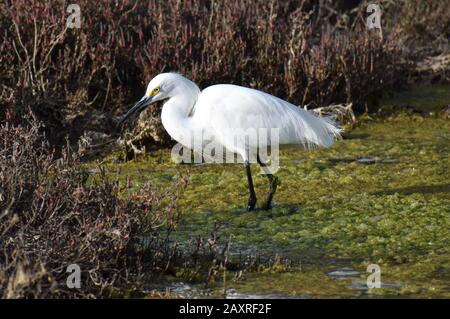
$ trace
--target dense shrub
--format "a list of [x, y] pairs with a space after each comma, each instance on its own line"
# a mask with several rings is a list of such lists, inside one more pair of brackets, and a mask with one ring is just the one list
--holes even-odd
[[[368, 98], [377, 95], [381, 89], [391, 85], [401, 67], [395, 38], [386, 32], [381, 39], [377, 32], [368, 32], [364, 26], [365, 6], [343, 1], [243, 1], [239, 0], [221, 1], [196, 0], [186, 1], [171, 0], [163, 1], [77, 1], [81, 9], [81, 29], [65, 29], [66, 1], [8, 0], [0, 3], [0, 86], [0, 117], [4, 118], [6, 108], [12, 113], [20, 113], [30, 105], [38, 116], [45, 121], [52, 138], [59, 137], [60, 143], [66, 133], [63, 128], [80, 125], [80, 119], [93, 110], [110, 114], [120, 113], [142, 93], [145, 83], [156, 74], [162, 71], [178, 70], [202, 86], [223, 82], [236, 83], [265, 90], [299, 104], [321, 105], [350, 101], [361, 110]], [[104, 121], [103, 126], [111, 125], [108, 121]]]
[[422, 51], [429, 51], [426, 53], [439, 53], [450, 50], [449, 44], [450, 36], [450, 5], [449, 1], [433, 1], [411, 0], [407, 1], [386, 2], [384, 5], [386, 13], [383, 20], [387, 29], [402, 35], [401, 44], [406, 50], [415, 55], [422, 53]]
[[[127, 190], [116, 181], [111, 181], [104, 169], [99, 168], [99, 173], [94, 176], [81, 167], [76, 156], [66, 147], [61, 158], [56, 159], [44, 137], [40, 133], [39, 123], [27, 115], [27, 124], [16, 126], [8, 122], [0, 127], [0, 297], [8, 298], [89, 297], [111, 296], [141, 288], [152, 273], [169, 268], [175, 251], [167, 239], [179, 220], [173, 204], [164, 206], [161, 201], [175, 202], [175, 194], [166, 194], [165, 199], [148, 185], [134, 192], [128, 197], [120, 196]], [[66, 286], [67, 268], [71, 264], [77, 264], [82, 270], [81, 289], [70, 289]]]

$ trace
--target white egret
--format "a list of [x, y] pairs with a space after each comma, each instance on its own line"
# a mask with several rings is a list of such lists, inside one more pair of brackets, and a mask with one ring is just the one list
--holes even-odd
[[[161, 73], [152, 79], [149, 83], [144, 97], [138, 102], [123, 116], [118, 125], [121, 126], [131, 115], [139, 113], [156, 101], [167, 100], [163, 106], [161, 116], [163, 126], [172, 138], [182, 144], [186, 144], [185, 136], [186, 132], [199, 131], [206, 133], [224, 146], [226, 150], [240, 155], [244, 161], [248, 181], [249, 195], [247, 211], [254, 210], [256, 203], [256, 195], [254, 190], [250, 167], [250, 159], [256, 157], [258, 163], [263, 169], [267, 166], [261, 159], [257, 146], [250, 142], [237, 145], [235, 141], [235, 137], [228, 134], [230, 128], [249, 129], [265, 129], [278, 128], [278, 141], [280, 145], [293, 144], [309, 147], [321, 146], [328, 147], [334, 143], [335, 138], [339, 137], [341, 130], [327, 119], [317, 117], [310, 112], [281, 99], [258, 90], [229, 84], [213, 85], [201, 91], [195, 83], [177, 73]], [[269, 208], [277, 185], [277, 180], [271, 173], [267, 173], [270, 189], [265, 208]]]

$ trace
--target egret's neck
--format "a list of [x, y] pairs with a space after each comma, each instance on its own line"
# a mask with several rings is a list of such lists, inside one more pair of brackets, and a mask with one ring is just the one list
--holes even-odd
[[161, 116], [163, 126], [172, 138], [180, 143], [184, 144], [188, 141], [184, 141], [187, 137], [188, 133], [194, 129], [192, 121], [194, 113], [194, 107], [197, 100], [198, 94], [179, 93], [168, 100], [163, 106]]

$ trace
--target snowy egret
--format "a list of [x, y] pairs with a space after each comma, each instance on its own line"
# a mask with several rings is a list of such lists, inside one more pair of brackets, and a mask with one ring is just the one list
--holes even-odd
[[[278, 128], [277, 142], [281, 145], [289, 144], [301, 145], [305, 147], [330, 146], [334, 143], [335, 138], [339, 137], [341, 130], [327, 119], [317, 117], [310, 112], [281, 99], [258, 90], [234, 85], [225, 84], [213, 85], [201, 91], [197, 85], [180, 74], [176, 73], [161, 73], [152, 79], [149, 83], [145, 94], [122, 118], [118, 124], [119, 128], [131, 115], [139, 113], [152, 103], [163, 100], [167, 100], [163, 106], [161, 116], [163, 126], [172, 138], [182, 144], [188, 144], [185, 137], [187, 132], [200, 131], [206, 133], [221, 144], [226, 150], [242, 156], [248, 180], [249, 196], [247, 211], [254, 210], [256, 203], [256, 199], [250, 167], [250, 160], [254, 157], [262, 168], [267, 170], [266, 164], [260, 157], [258, 146], [251, 142], [236, 144], [235, 136], [228, 134], [230, 128], [251, 129], [265, 129]], [[265, 171], [269, 181], [269, 194], [263, 208], [269, 208], [278, 183], [276, 178], [272, 173]]]

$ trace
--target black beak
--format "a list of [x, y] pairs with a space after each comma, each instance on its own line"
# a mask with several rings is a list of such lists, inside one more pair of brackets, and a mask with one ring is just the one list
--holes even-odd
[[152, 99], [153, 98], [149, 96], [145, 96], [133, 106], [120, 120], [117, 124], [117, 128], [121, 128], [124, 122], [129, 119], [132, 115], [137, 114], [138, 114], [144, 110], [147, 106], [151, 104]]

